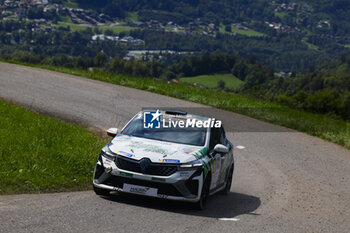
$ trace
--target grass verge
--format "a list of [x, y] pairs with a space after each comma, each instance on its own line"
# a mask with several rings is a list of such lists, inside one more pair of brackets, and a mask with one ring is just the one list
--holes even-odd
[[90, 72], [85, 70], [81, 70], [68, 68], [43, 65], [34, 65], [15, 62], [10, 62], [12, 63], [47, 69], [102, 81], [152, 92], [194, 102], [223, 109], [252, 117], [261, 120], [293, 129], [315, 136], [319, 137], [338, 144], [350, 149], [350, 123], [342, 120], [336, 119], [328, 115], [316, 114], [294, 109], [266, 101], [256, 99], [216, 90], [210, 90], [198, 88], [184, 84], [169, 83], [155, 79], [130, 77], [122, 75], [98, 72]]
[[78, 31], [85, 30], [88, 28], [93, 28], [91, 29], [97, 28], [103, 32], [107, 31], [105, 30], [110, 30], [114, 32], [115, 33], [119, 33], [125, 31], [125, 32], [133, 30], [135, 28], [127, 26], [120, 26], [122, 25], [114, 26], [107, 25], [105, 26], [100, 26], [84, 25], [71, 23], [59, 22], [59, 23], [55, 25], [58, 27], [70, 27], [71, 31]]
[[84, 190], [92, 188], [92, 176], [95, 163], [99, 151], [106, 142], [83, 127], [69, 124], [54, 118], [38, 114], [21, 107], [6, 102], [0, 99], [0, 194], [31, 193]]
[[232, 26], [231, 27], [231, 32], [227, 32], [225, 29], [225, 27], [222, 23], [219, 28], [219, 32], [227, 34], [238, 34], [250, 37], [262, 37], [266, 36], [266, 35], [260, 32], [250, 29], [245, 29], [247, 30], [241, 29], [236, 28]]
[[209, 88], [217, 88], [218, 81], [221, 80], [225, 82], [225, 88], [228, 88], [233, 90], [237, 90], [244, 82], [240, 80], [231, 74], [217, 74], [213, 75], [203, 75], [192, 77], [188, 77], [180, 78], [180, 82], [189, 83], [193, 84], [196, 83], [201, 84]]

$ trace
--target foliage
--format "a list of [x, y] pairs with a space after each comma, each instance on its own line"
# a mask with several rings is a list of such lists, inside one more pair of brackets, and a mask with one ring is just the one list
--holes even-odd
[[349, 103], [350, 89], [350, 55], [344, 56], [336, 62], [327, 63], [307, 72], [299, 74], [295, 77], [285, 78], [278, 77], [267, 81], [261, 85], [255, 85], [245, 91], [249, 95], [274, 101], [291, 107], [324, 114], [331, 114], [339, 116], [346, 120], [350, 120], [350, 107]]
[[[119, 18], [123, 18], [127, 17], [129, 13], [137, 13], [139, 19], [144, 21], [155, 20], [166, 23], [170, 21], [180, 24], [188, 23], [199, 18], [203, 21], [214, 23], [218, 25], [221, 23], [228, 25], [232, 23], [243, 22], [254, 23], [261, 33], [262, 25], [257, 26], [261, 22], [280, 22], [291, 27], [308, 28], [316, 35], [318, 39], [322, 39], [324, 34], [347, 36], [350, 31], [350, 10], [349, 1], [343, 0], [321, 0], [301, 0], [297, 1], [293, 0], [275, 1], [263, 0], [258, 1], [250, 0], [179, 0], [169, 0], [165, 1], [161, 0], [146, 1], [142, 0], [101, 0], [97, 1], [91, 0], [75, 0], [81, 7], [93, 9], [99, 12], [103, 12]], [[276, 5], [283, 4], [297, 4], [290, 10], [276, 11]], [[322, 19], [331, 21], [331, 26], [327, 27], [316, 27]], [[272, 35], [276, 33], [274, 30], [269, 30], [266, 27], [266, 33]], [[231, 31], [228, 26], [226, 31]], [[67, 2], [68, 0], [62, 1]]]
[[119, 56], [123, 57], [127, 52], [127, 47], [118, 45], [114, 42], [109, 40], [92, 42], [91, 38], [94, 34], [91, 28], [87, 27], [83, 30], [75, 31], [70, 31], [70, 28], [62, 27], [58, 28], [58, 30], [49, 33], [41, 32], [32, 32], [30, 29], [36, 26], [31, 22], [25, 22], [7, 20], [9, 21], [0, 21], [0, 54], [12, 53], [16, 51], [27, 51], [36, 54], [44, 54], [48, 56], [55, 56], [60, 54], [64, 54], [68, 56], [80, 56], [93, 58], [99, 51], [103, 50], [109, 56]]
[[242, 86], [244, 82], [235, 77], [231, 74], [214, 74], [212, 75], [202, 75], [193, 77], [189, 77], [179, 78], [180, 82], [195, 84], [193, 83], [201, 84], [209, 88], [216, 88], [218, 87], [218, 83], [221, 79], [225, 84], [223, 88], [222, 89], [226, 88], [228, 90], [237, 91]]
[[[280, 33], [273, 36], [249, 37], [238, 34], [220, 33], [210, 36], [198, 34], [184, 34], [151, 29], [131, 30], [135, 28], [128, 26], [119, 26], [113, 27], [107, 26], [93, 27], [64, 23], [56, 23], [57, 29], [52, 32], [42, 32], [34, 22], [28, 21], [2, 20], [0, 24], [0, 54], [9, 53], [16, 51], [28, 51], [32, 53], [42, 54], [44, 50], [46, 55], [53, 56], [60, 54], [94, 58], [99, 51], [103, 50], [108, 57], [124, 57], [128, 50], [171, 50], [179, 52], [188, 52], [180, 55], [164, 54], [161, 62], [167, 65], [171, 64], [184, 57], [221, 51], [231, 54], [236, 54], [246, 59], [255, 58], [256, 62], [272, 67], [276, 70], [299, 72], [327, 61], [348, 53], [349, 49], [345, 48], [326, 36], [321, 38], [314, 33], [308, 36], [296, 34], [291, 35]], [[102, 33], [121, 37], [129, 35], [145, 41], [145, 45], [119, 44], [111, 40], [103, 40], [91, 41], [93, 35]], [[269, 28], [265, 29], [260, 25], [259, 29], [267, 35]], [[31, 31], [36, 27], [39, 31]]]
[[217, 87], [220, 89], [224, 89], [225, 87], [225, 81], [221, 80], [220, 79], [217, 83]]
[[311, 49], [302, 41], [302, 37], [295, 35], [285, 35], [281, 34], [274, 38], [268, 37], [249, 37], [237, 34], [233, 35], [218, 33], [215, 37], [211, 37], [195, 34], [191, 35], [153, 30], [134, 30], [130, 32], [130, 35], [136, 38], [139, 38], [145, 41], [145, 49], [154, 50], [168, 50], [194, 52], [202, 54], [223, 51], [230, 54], [236, 54], [246, 59], [255, 58], [256, 62], [262, 64], [267, 65], [277, 70], [282, 70], [286, 71], [299, 72], [336, 58], [350, 51], [341, 46], [330, 42], [324, 44], [319, 50]]

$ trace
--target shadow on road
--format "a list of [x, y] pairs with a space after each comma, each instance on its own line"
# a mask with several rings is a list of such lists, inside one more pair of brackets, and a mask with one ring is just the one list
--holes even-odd
[[215, 195], [211, 197], [208, 201], [206, 209], [202, 211], [196, 210], [194, 208], [191, 204], [184, 202], [180, 202], [158, 199], [146, 197], [129, 195], [120, 194], [116, 195], [112, 195], [108, 197], [103, 197], [107, 200], [125, 204], [138, 206], [146, 208], [150, 208], [159, 210], [185, 214], [189, 215], [216, 218], [232, 218], [244, 214], [253, 214], [253, 212], [258, 209], [261, 203], [260, 198], [257, 197], [239, 193], [231, 192], [227, 196], [223, 195]]

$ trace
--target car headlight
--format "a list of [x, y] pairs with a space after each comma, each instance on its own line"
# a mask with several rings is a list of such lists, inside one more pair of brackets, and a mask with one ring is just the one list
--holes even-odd
[[180, 170], [196, 170], [201, 167], [203, 166], [203, 164], [201, 160], [195, 160], [197, 161], [193, 161], [185, 164], [180, 165]]
[[104, 147], [103, 147], [101, 151], [101, 155], [109, 159], [114, 160], [116, 158], [116, 154], [115, 154], [110, 150], [108, 145]]

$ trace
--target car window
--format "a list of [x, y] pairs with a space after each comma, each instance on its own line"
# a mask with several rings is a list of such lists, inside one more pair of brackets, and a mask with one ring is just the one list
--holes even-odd
[[211, 128], [210, 141], [209, 145], [209, 149], [210, 151], [213, 150], [216, 145], [221, 143], [220, 140], [221, 133], [221, 129], [219, 128]]
[[223, 127], [221, 127], [221, 128], [220, 143], [224, 145], [226, 144], [226, 139], [225, 132]]
[[150, 139], [184, 144], [198, 146], [202, 146], [205, 144], [206, 134], [206, 128], [201, 129], [195, 128], [174, 128], [148, 129], [144, 129], [143, 124], [143, 118], [136, 118], [129, 123], [124, 129], [121, 133], [122, 134], [139, 137]]

